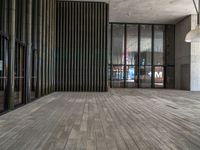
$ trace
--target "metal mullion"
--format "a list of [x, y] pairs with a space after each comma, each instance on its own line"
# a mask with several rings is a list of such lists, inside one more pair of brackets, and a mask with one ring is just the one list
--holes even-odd
[[53, 3], [54, 2], [50, 1], [50, 10], [49, 8], [50, 13], [49, 11], [50, 17], [50, 22], [49, 20], [50, 24], [49, 28], [50, 30], [50, 37], [49, 50], [49, 54], [50, 52], [49, 57], [49, 74], [48, 72], [49, 76], [49, 93], [53, 92], [52, 91], [52, 75], [53, 77], [52, 68], [52, 42], [53, 44], [52, 39], [52, 35], [53, 31], [52, 26], [52, 15], [53, 9], [52, 11], [53, 7]]
[[49, 32], [49, 42], [48, 46], [49, 44], [48, 53], [48, 93], [51, 93], [51, 74], [52, 76], [51, 71], [51, 42], [52, 44], [51, 39], [51, 33], [52, 35], [51, 28], [51, 15], [52, 9], [51, 11], [52, 7], [52, 1], [50, 0], [49, 3], [49, 11], [48, 9], [49, 13], [48, 11], [49, 15], [49, 28], [48, 26]]
[[106, 5], [106, 13], [105, 20], [106, 18], [105, 22], [106, 20], [106, 27], [105, 25], [106, 29], [105, 33], [106, 31], [105, 35], [106, 33], [105, 42], [106, 45], [105, 52], [106, 50], [105, 55], [105, 83], [104, 81], [105, 86], [104, 84], [105, 88], [104, 91], [107, 91], [108, 90], [107, 83], [107, 75], [108, 69], [107, 65], [108, 61], [107, 57], [108, 55], [107, 56], [108, 48], [108, 32], [109, 18], [109, 8], [108, 4], [104, 4]]
[[97, 27], [97, 45], [96, 60], [96, 65], [97, 63], [96, 68], [96, 91], [100, 91], [100, 87], [99, 76], [100, 71], [99, 73], [100, 65], [99, 59], [100, 49], [101, 51], [100, 46], [100, 38], [101, 40], [99, 32], [100, 26], [99, 27], [100, 21], [99, 22], [100, 14], [99, 12], [101, 7], [101, 4], [97, 4], [97, 13], [96, 11], [97, 24], [96, 29]]
[[80, 55], [80, 62], [79, 71], [80, 75], [79, 73], [80, 77], [80, 81], [79, 79], [80, 83], [79, 82], [80, 86], [80, 91], [83, 91], [83, 83], [82, 85], [83, 81], [83, 62], [82, 64], [83, 60], [83, 56], [82, 58], [83, 52], [82, 54], [83, 50], [83, 32], [84, 34], [83, 29], [83, 14], [82, 16], [83, 12], [83, 5], [85, 4], [81, 3], [80, 4], [80, 15], [79, 13], [80, 17], [80, 36], [79, 34], [80, 38], [80, 43], [79, 47]]
[[55, 81], [55, 72], [54, 67], [55, 63], [54, 60], [55, 62], [54, 51], [55, 47], [56, 35], [55, 33], [56, 29], [55, 25], [56, 21], [56, 15], [55, 17], [56, 10], [56, 6], [55, 8], [56, 2], [57, 1], [53, 1], [52, 4], [52, 10], [53, 8], [52, 15], [52, 31], [53, 29], [52, 38], [52, 53], [51, 57], [52, 61], [52, 75], [51, 82], [52, 86], [51, 84], [52, 90], [53, 93], [55, 90], [54, 79]]
[[102, 12], [103, 18], [103, 23], [102, 21], [103, 27], [103, 41], [102, 46], [103, 46], [102, 50], [103, 48], [102, 52], [103, 56], [102, 54], [102, 64], [103, 66], [102, 71], [102, 75], [101, 73], [102, 77], [102, 91], [105, 91], [105, 81], [106, 83], [105, 79], [106, 80], [105, 74], [106, 72], [105, 68], [106, 70], [106, 65], [108, 65], [104, 63], [106, 63], [106, 52], [107, 54], [106, 49], [106, 40], [105, 42], [106, 38], [107, 34], [106, 36], [106, 29], [104, 28], [107, 28], [106, 19], [106, 10], [107, 12], [106, 8], [106, 4], [104, 2], [103, 7], [103, 14]]
[[88, 89], [89, 85], [90, 81], [89, 82], [90, 78], [88, 71], [89, 73], [89, 62], [88, 64], [89, 59], [87, 54], [91, 52], [89, 52], [90, 48], [90, 31], [89, 33], [90, 29], [90, 3], [88, 2], [85, 8], [87, 10], [85, 10], [87, 15], [86, 16], [85, 26], [86, 32], [85, 31], [86, 40], [84, 42], [86, 43], [85, 48], [84, 54], [85, 62], [85, 66], [86, 66], [84, 70], [84, 81], [85, 91], [88, 91], [89, 87]]
[[86, 43], [87, 35], [86, 29], [85, 27], [86, 19], [87, 15], [83, 15], [83, 14], [87, 14], [86, 11], [86, 10], [88, 3], [82, 3], [82, 15], [81, 15], [83, 19], [82, 20], [82, 51], [81, 49], [82, 53], [81, 55], [82, 61], [81, 65], [82, 79], [82, 91], [85, 91], [86, 87], [85, 89], [85, 71], [86, 65], [85, 61], [86, 63], [85, 58], [85, 52], [87, 41]]
[[93, 11], [94, 9], [93, 14], [93, 23], [94, 21], [93, 28], [93, 34], [94, 32], [93, 37], [94, 35], [93, 40], [93, 57], [92, 57], [93, 59], [92, 64], [93, 70], [92, 74], [93, 78], [93, 82], [92, 91], [96, 91], [96, 81], [97, 83], [96, 78], [96, 60], [97, 56], [96, 58], [97, 46], [96, 48], [97, 40], [98, 40], [96, 34], [96, 25], [97, 27], [96, 19], [97, 19], [96, 15], [97, 7], [97, 3], [93, 3]]
[[[45, 81], [45, 76], [44, 78], [45, 70], [45, 58], [44, 60], [45, 56], [45, 43], [46, 39], [45, 41], [46, 37], [45, 39], [46, 35], [45, 30], [45, 25], [46, 23], [44, 18], [43, 20], [43, 30], [42, 28], [43, 32], [43, 40], [42, 38], [43, 42], [42, 55], [42, 61], [43, 59], [42, 64], [42, 95], [44, 95], [45, 91], [44, 93], [45, 87], [44, 83]], [[45, 17], [46, 5], [46, 0], [44, 0], [43, 3], [43, 13], [42, 17], [46, 18]]]
[[[3, 36], [0, 35], [0, 60], [2, 60], [3, 62], [3, 69], [1, 73], [0, 72], [0, 77], [4, 77], [5, 67], [4, 66], [4, 62], [5, 62], [4, 59], [4, 40]], [[4, 81], [5, 80], [1, 78], [0, 81], [0, 90], [3, 91], [4, 91], [3, 85]]]
[[59, 36], [58, 23], [59, 19], [58, 21], [59, 15], [58, 10], [59, 2], [55, 2], [54, 7], [55, 7], [54, 16], [54, 27], [55, 29], [54, 36], [56, 36], [56, 42], [54, 44], [55, 48], [53, 50], [53, 62], [54, 60], [53, 67], [54, 65], [53, 70], [54, 72], [53, 85], [54, 90], [57, 91], [58, 86], [57, 82], [58, 84], [57, 80], [58, 82], [57, 78], [58, 80], [58, 73], [57, 68], [58, 70], [57, 66], [58, 62], [57, 64], [58, 60], [57, 61], [58, 55], [57, 56], [58, 51], [58, 40]]
[[154, 36], [154, 27], [156, 26], [152, 25], [152, 38], [151, 36], [152, 40], [151, 38], [152, 42], [152, 50], [151, 55], [152, 53], [151, 58], [152, 56], [151, 60], [151, 64], [152, 68], [151, 69], [152, 73], [151, 82], [151, 88], [155, 88], [155, 86], [154, 81], [155, 83], [154, 74], [154, 70], [155, 72], [154, 65], [154, 39], [155, 41]]
[[164, 39], [163, 38], [164, 45], [163, 43], [164, 54], [163, 59], [164, 59], [163, 63], [165, 64], [163, 64], [164, 70], [164, 88], [166, 88], [166, 86], [167, 78], [166, 80], [167, 74], [166, 70], [167, 68], [167, 57], [166, 53], [167, 55], [166, 49], [167, 51], [166, 39], [167, 39], [166, 35], [167, 29], [166, 28], [166, 24], [164, 27], [164, 37], [163, 35]]
[[113, 46], [113, 24], [111, 24], [111, 54], [110, 55], [111, 59], [110, 57], [111, 61], [111, 63], [110, 61], [111, 65], [110, 69], [111, 67], [110, 72], [110, 87], [112, 88], [113, 87], [112, 84], [113, 78], [112, 80], [113, 74], [113, 62], [112, 58]]
[[59, 60], [58, 58], [59, 64], [59, 68], [58, 66], [59, 70], [59, 83], [58, 87], [59, 91], [62, 91], [62, 56], [63, 42], [62, 43], [63, 37], [63, 29], [62, 31], [63, 23], [63, 3], [60, 3], [60, 8], [59, 6], [60, 12], [60, 18], [59, 23], [60, 21], [59, 29], [60, 33], [59, 31], [59, 38], [60, 36], [59, 43], [59, 48], [60, 46], [59, 51]]
[[37, 81], [36, 96], [38, 99], [41, 95], [41, 78], [42, 80], [41, 73], [41, 69], [42, 61], [41, 63], [42, 51], [42, 4], [43, 4], [40, 0], [38, 3], [39, 12], [38, 13], [38, 53], [37, 68]]
[[100, 4], [100, 13], [99, 18], [100, 16], [100, 23], [99, 21], [100, 25], [100, 47], [99, 54], [100, 52], [99, 56], [100, 54], [99, 62], [100, 66], [99, 70], [100, 68], [99, 77], [99, 83], [100, 85], [99, 90], [102, 91], [103, 83], [102, 73], [103, 67], [102, 55], [103, 51], [103, 14], [102, 16], [103, 12], [102, 10], [104, 6], [102, 5], [104, 4]]
[[61, 58], [62, 62], [62, 85], [61, 87], [62, 91], [65, 91], [65, 68], [64, 64], [66, 63], [64, 63], [66, 55], [66, 41], [65, 43], [66, 39], [66, 18], [65, 20], [66, 16], [66, 2], [62, 3], [63, 5], [63, 12], [62, 10], [63, 15], [62, 18], [63, 16], [62, 21], [63, 19], [62, 26], [63, 26], [62, 29], [62, 60]]
[[50, 44], [49, 40], [50, 42], [50, 33], [49, 29], [50, 21], [50, 0], [47, 0], [47, 18], [46, 16], [47, 20], [46, 31], [47, 32], [46, 41], [46, 74], [45, 72], [46, 76], [46, 90], [45, 94], [49, 94], [49, 73], [48, 75], [49, 69], [49, 56]]
[[80, 20], [80, 14], [81, 16], [80, 11], [80, 3], [82, 2], [78, 2], [77, 5], [77, 48], [76, 46], [77, 52], [76, 60], [77, 62], [77, 86], [76, 90], [79, 91], [80, 91], [80, 25], [81, 27]]
[[69, 2], [69, 8], [68, 6], [69, 12], [69, 31], [68, 29], [69, 33], [69, 49], [68, 47], [69, 61], [68, 59], [69, 69], [68, 71], [69, 75], [68, 73], [69, 81], [68, 85], [69, 87], [68, 88], [71, 92], [72, 86], [71, 87], [72, 83], [71, 77], [72, 75], [71, 76], [72, 69], [72, 65], [71, 61], [72, 63], [71, 54], [72, 39], [72, 2]]
[[72, 2], [72, 15], [71, 13], [72, 17], [71, 19], [72, 27], [71, 34], [72, 40], [71, 55], [71, 64], [72, 62], [71, 66], [72, 64], [71, 68], [72, 66], [71, 73], [71, 79], [72, 83], [71, 86], [71, 90], [74, 91], [74, 68], [75, 70], [74, 65], [74, 44], [75, 46], [74, 41], [74, 34], [73, 34], [75, 30], [74, 27], [75, 29], [74, 19], [75, 13], [74, 15], [75, 11], [74, 8], [75, 10], [75, 4], [76, 3]]
[[65, 89], [67, 92], [68, 88], [68, 79], [69, 81], [68, 76], [68, 52], [69, 48], [68, 50], [69, 41], [68, 43], [69, 36], [68, 38], [69, 29], [68, 24], [69, 26], [68, 21], [69, 14], [68, 11], [68, 4], [67, 2], [65, 7], [66, 11], [66, 15], [65, 17], [66, 25], [66, 36], [65, 43], [66, 41], [65, 52], [66, 52], [65, 59], [65, 79], [66, 77], [65, 82]]
[[70, 91], [71, 77], [70, 72], [71, 72], [70, 68], [71, 70], [70, 63], [70, 48], [71, 42], [70, 44], [71, 40], [70, 36], [71, 30], [71, 24], [70, 26], [71, 22], [70, 23], [71, 15], [71, 11], [70, 13], [71, 9], [71, 4], [72, 3], [68, 2], [68, 8], [67, 6], [68, 12], [68, 23], [69, 21], [68, 26], [68, 36], [67, 34], [68, 38], [68, 49], [67, 47], [68, 61], [67, 59], [68, 71], [67, 69], [68, 73], [68, 79], [67, 77], [68, 82], [67, 87], [68, 91]]
[[126, 59], [127, 45], [127, 26], [125, 23], [124, 28], [124, 55], [125, 53], [124, 58], [124, 88], [126, 88]]
[[90, 91], [90, 86], [92, 78], [91, 77], [91, 71], [90, 62], [91, 58], [90, 60], [91, 49], [92, 43], [91, 42], [92, 38], [91, 40], [92, 36], [92, 30], [91, 32], [92, 25], [91, 16], [92, 18], [91, 13], [92, 15], [91, 5], [92, 7], [91, 3], [88, 3], [88, 9], [87, 7], [88, 11], [89, 14], [87, 15], [89, 16], [87, 22], [86, 27], [87, 25], [88, 33], [89, 33], [88, 38], [88, 50], [86, 47], [86, 53], [87, 67], [88, 67], [86, 71], [86, 76], [87, 76], [86, 80], [86, 84], [87, 86], [86, 91]]
[[140, 51], [141, 37], [141, 25], [138, 25], [138, 88], [140, 88]]
[[77, 3], [79, 2], [74, 2], [74, 34], [73, 32], [74, 36], [74, 51], [73, 49], [74, 53], [74, 58], [73, 56], [74, 62], [74, 80], [73, 78], [74, 82], [73, 84], [74, 86], [73, 92], [74, 91], [78, 90], [77, 89], [77, 58], [76, 60], [77, 54]]
[[71, 24], [71, 28], [70, 33], [71, 31], [70, 37], [71, 35], [70, 39], [71, 37], [71, 41], [70, 54], [70, 64], [71, 68], [70, 73], [70, 79], [71, 83], [70, 86], [70, 90], [73, 91], [73, 8], [72, 10], [73, 6], [73, 2], [71, 2], [71, 18], [70, 22]]

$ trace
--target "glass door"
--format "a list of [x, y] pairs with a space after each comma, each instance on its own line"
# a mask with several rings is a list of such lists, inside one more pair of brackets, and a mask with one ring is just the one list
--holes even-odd
[[25, 63], [26, 65], [25, 56], [25, 47], [22, 43], [18, 42], [16, 42], [15, 57], [15, 104], [16, 106], [19, 105], [23, 104], [24, 96], [24, 89], [25, 83], [24, 85], [25, 76], [24, 78], [25, 72]]

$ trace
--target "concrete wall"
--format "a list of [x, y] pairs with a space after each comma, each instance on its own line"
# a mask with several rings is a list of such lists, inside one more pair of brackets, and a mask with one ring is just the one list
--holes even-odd
[[190, 31], [191, 27], [191, 16], [190, 16], [188, 17], [187, 17], [178, 23], [176, 24], [175, 31], [175, 88], [177, 89], [190, 90], [190, 53], [191, 45], [185, 42], [185, 35]]
[[[193, 91], [200, 91], [200, 43], [191, 43], [191, 61], [190, 66], [191, 70], [190, 75], [191, 76], [190, 79], [190, 90]], [[193, 29], [195, 28], [197, 23], [197, 19], [196, 15], [192, 15], [191, 18], [191, 28]]]
[[175, 43], [176, 41], [175, 48], [175, 88], [178, 89], [194, 91], [200, 91], [200, 43], [186, 43], [185, 41], [185, 37], [186, 35], [190, 30], [195, 28], [197, 24], [197, 19], [196, 15], [192, 15], [187, 17], [178, 23], [176, 25], [176, 36]]

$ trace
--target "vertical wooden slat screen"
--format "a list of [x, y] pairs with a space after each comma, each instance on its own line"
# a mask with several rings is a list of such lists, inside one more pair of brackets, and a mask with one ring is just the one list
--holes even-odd
[[57, 91], [107, 91], [107, 38], [108, 16], [108, 4], [101, 2], [90, 2], [68, 1], [58, 1], [56, 7], [57, 11], [56, 32], [56, 88]]

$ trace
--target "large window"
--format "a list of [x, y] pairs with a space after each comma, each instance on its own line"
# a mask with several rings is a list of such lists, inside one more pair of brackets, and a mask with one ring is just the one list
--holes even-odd
[[127, 25], [126, 28], [126, 61], [125, 69], [126, 79], [126, 87], [137, 87], [138, 85], [138, 52], [138, 25]]
[[146, 88], [150, 88], [151, 86], [152, 78], [152, 67], [151, 69], [152, 63], [152, 25], [141, 25], [140, 28], [140, 48], [139, 69], [139, 77], [140, 83], [139, 87]]
[[167, 25], [133, 24], [123, 24], [111, 23], [111, 53], [109, 61], [109, 81], [111, 87], [115, 87], [140, 88], [174, 88], [174, 43], [170, 41], [174, 40], [174, 25]]
[[113, 49], [115, 49], [116, 50], [112, 52], [112, 62], [113, 66], [111, 67], [112, 69], [112, 75], [111, 79], [112, 81], [113, 87], [124, 87], [124, 54], [124, 45], [124, 27], [126, 26], [118, 24], [120, 25], [117, 25], [113, 26], [112, 45]]
[[113, 51], [112, 56], [112, 63], [115, 64], [124, 64], [124, 25], [117, 25], [113, 26], [113, 34], [112, 39], [113, 43], [112, 47], [113, 45], [113, 49], [115, 49], [115, 51]]
[[0, 3], [0, 112], [4, 111], [5, 109], [5, 91], [7, 80], [7, 76], [8, 54], [8, 28], [7, 24], [8, 14], [8, 0], [1, 0]]

